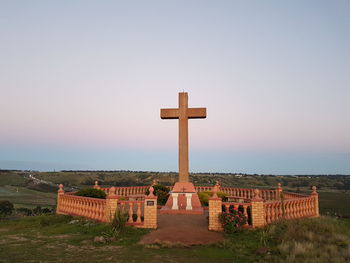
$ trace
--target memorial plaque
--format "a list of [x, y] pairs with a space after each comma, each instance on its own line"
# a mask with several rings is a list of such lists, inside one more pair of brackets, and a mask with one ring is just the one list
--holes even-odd
[[149, 206], [154, 206], [154, 201], [147, 201], [146, 205]]

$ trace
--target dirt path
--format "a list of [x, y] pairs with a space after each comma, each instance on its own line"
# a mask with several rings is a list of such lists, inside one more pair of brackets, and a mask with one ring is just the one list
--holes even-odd
[[207, 212], [203, 215], [173, 215], [159, 214], [158, 212], [158, 229], [146, 235], [141, 239], [140, 244], [167, 243], [179, 243], [187, 245], [192, 245], [207, 244], [216, 243], [222, 240], [223, 238], [222, 234], [220, 233], [208, 231]]

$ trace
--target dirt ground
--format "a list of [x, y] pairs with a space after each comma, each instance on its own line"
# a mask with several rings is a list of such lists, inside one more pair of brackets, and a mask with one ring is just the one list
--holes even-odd
[[208, 217], [207, 210], [204, 215], [176, 215], [158, 214], [158, 229], [153, 231], [142, 238], [140, 242], [142, 244], [167, 243], [190, 245], [210, 244], [219, 242], [224, 239], [222, 233], [208, 231], [207, 215]]

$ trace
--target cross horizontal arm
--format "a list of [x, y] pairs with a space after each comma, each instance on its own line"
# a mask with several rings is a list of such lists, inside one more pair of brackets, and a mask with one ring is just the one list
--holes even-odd
[[179, 110], [177, 109], [161, 109], [160, 113], [161, 119], [178, 119], [179, 117]]
[[202, 118], [206, 118], [206, 108], [188, 108], [188, 117], [189, 119]]

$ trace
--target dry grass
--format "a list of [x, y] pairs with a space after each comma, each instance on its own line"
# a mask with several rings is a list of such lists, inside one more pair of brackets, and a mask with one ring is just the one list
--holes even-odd
[[326, 263], [333, 262], [335, 263], [350, 262], [350, 228], [343, 222], [333, 218], [322, 217], [311, 219], [286, 221], [270, 227], [270, 233], [277, 245], [276, 248], [276, 253], [278, 256], [271, 262], [302, 262], [306, 263], [310, 262]]

